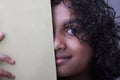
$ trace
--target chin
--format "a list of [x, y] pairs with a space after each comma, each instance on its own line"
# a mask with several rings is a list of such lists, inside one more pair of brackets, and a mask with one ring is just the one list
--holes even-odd
[[70, 77], [74, 75], [75, 75], [75, 73], [70, 71], [71, 70], [63, 70], [65, 69], [61, 70], [58, 69], [57, 72], [57, 77], [60, 78]]
[[64, 71], [66, 70], [62, 71], [59, 71], [58, 69], [57, 74], [57, 76], [60, 77], [66, 77], [70, 76], [69, 72]]

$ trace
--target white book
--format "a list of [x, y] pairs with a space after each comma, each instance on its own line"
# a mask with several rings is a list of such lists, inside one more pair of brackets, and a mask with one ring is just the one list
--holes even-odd
[[[0, 53], [3, 53], [8, 55], [14, 59], [15, 59], [16, 63], [15, 65], [10, 65], [4, 62], [0, 62], [0, 68], [7, 70], [15, 74], [16, 78], [15, 80], [56, 80], [56, 69], [54, 56], [53, 39], [52, 19], [51, 14], [51, 7], [50, 0], [0, 0], [0, 32], [4, 32], [5, 33], [5, 37], [3, 41], [0, 42]], [[8, 80], [10, 79], [4, 78], [0, 78], [0, 80]]]

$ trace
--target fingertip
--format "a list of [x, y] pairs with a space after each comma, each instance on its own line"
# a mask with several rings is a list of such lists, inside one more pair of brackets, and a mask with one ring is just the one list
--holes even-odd
[[15, 60], [8, 56], [4, 54], [1, 54], [0, 56], [0, 60], [5, 61], [10, 64], [15, 64]]
[[14, 80], [15, 79], [15, 75], [14, 75], [9, 72], [8, 73], [7, 77], [10, 79]]
[[0, 32], [0, 42], [5, 36], [3, 32], [2, 32]]
[[12, 74], [11, 79], [13, 79], [14, 80], [15, 78], [14, 74], [13, 76]]
[[[0, 69], [0, 77], [2, 76], [3, 77], [10, 78], [8, 79], [13, 79], [14, 80], [15, 79], [15, 75], [14, 75], [11, 73], [3, 69]], [[0, 80], [1, 80], [2, 79], [0, 79]]]
[[9, 62], [11, 64], [15, 64], [16, 63], [14, 59], [10, 59]]
[[11, 74], [7, 77], [10, 79], [14, 80], [15, 78], [15, 76]]

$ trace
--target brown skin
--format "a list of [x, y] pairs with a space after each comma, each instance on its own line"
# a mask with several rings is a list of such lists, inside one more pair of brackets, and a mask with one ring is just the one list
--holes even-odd
[[[4, 54], [0, 54], [0, 61], [4, 61], [11, 65], [15, 64], [15, 61], [8, 56]], [[0, 68], [0, 77], [6, 77], [10, 79], [15, 79], [15, 76], [9, 72]], [[0, 41], [3, 40], [4, 36], [4, 35], [1, 31], [0, 33]]]
[[[56, 58], [57, 73], [58, 77], [67, 77], [71, 79], [64, 79], [64, 78], [61, 80], [88, 80], [89, 74], [89, 68], [91, 59], [93, 54], [92, 49], [88, 44], [82, 41], [78, 40], [78, 39], [74, 34], [73, 28], [77, 28], [79, 24], [73, 23], [73, 25], [71, 29], [70, 22], [70, 15], [73, 11], [68, 8], [61, 2], [60, 4], [54, 6], [52, 10], [53, 14], [53, 18], [54, 32], [54, 46]], [[66, 29], [65, 27], [66, 24]]]

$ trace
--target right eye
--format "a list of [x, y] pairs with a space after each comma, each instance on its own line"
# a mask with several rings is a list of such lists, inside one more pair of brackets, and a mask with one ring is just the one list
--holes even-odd
[[73, 36], [77, 33], [76, 32], [75, 28], [68, 28], [66, 32], [71, 36]]

